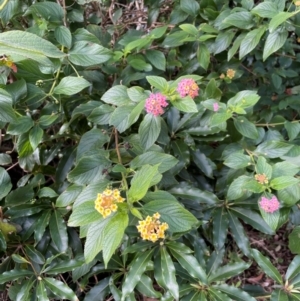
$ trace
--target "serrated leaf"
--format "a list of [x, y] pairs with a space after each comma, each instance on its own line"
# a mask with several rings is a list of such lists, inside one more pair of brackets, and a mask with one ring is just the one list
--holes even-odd
[[281, 190], [288, 187], [293, 185], [299, 183], [299, 181], [297, 178], [290, 176], [280, 176], [282, 177], [278, 177], [271, 180], [270, 184], [271, 188], [275, 189], [276, 190]]
[[144, 165], [143, 165], [141, 169], [137, 171], [137, 172], [134, 176], [131, 181], [131, 186], [128, 192], [128, 198], [130, 202], [135, 202], [142, 199], [146, 194], [149, 188], [154, 177], [157, 173], [158, 169], [158, 166]]
[[92, 201], [87, 201], [84, 203], [74, 208], [72, 213], [68, 221], [68, 226], [73, 227], [83, 226], [94, 222], [103, 219], [102, 215], [95, 209], [95, 202], [94, 200]]
[[267, 1], [262, 2], [264, 3], [260, 3], [251, 10], [251, 13], [256, 14], [263, 18], [273, 18], [278, 12], [278, 10], [275, 2]]
[[114, 86], [104, 93], [101, 99], [103, 101], [106, 103], [111, 104], [118, 106], [120, 106], [125, 105], [130, 103], [130, 99], [127, 93], [127, 86], [117, 85], [115, 86]]
[[147, 59], [153, 66], [159, 70], [161, 70], [165, 71], [166, 67], [166, 60], [165, 56], [163, 52], [157, 50], [149, 49], [150, 50], [146, 50], [145, 55]]
[[94, 156], [89, 156], [80, 158], [76, 167], [68, 174], [68, 178], [70, 182], [82, 185], [95, 182], [95, 181], [99, 181], [103, 176], [103, 170], [104, 170], [110, 167], [110, 161], [105, 157], [101, 155], [92, 155]]
[[264, 273], [265, 273], [276, 282], [282, 284], [283, 284], [283, 281], [281, 276], [278, 270], [276, 269], [268, 258], [262, 255], [262, 253], [255, 249], [252, 249], [252, 255], [259, 266], [263, 269]]
[[237, 178], [230, 184], [230, 185], [227, 192], [227, 199], [230, 200], [235, 200], [239, 198], [245, 194], [246, 190], [245, 188], [244, 190], [244, 186], [251, 178], [247, 176], [241, 176]]
[[180, 111], [187, 113], [194, 113], [198, 112], [198, 110], [196, 104], [193, 99], [189, 96], [179, 99], [176, 100], [172, 102], [172, 105], [175, 107]]
[[288, 19], [294, 15], [296, 13], [284, 12], [279, 12], [279, 13], [272, 17], [272, 18], [269, 24], [269, 29], [270, 33], [274, 32], [274, 31], [277, 27], [283, 23]]
[[62, 45], [68, 48], [71, 48], [72, 42], [72, 36], [70, 31], [67, 27], [63, 26], [59, 26], [55, 28], [54, 35], [57, 41]]
[[280, 28], [275, 31], [269, 34], [266, 40], [263, 52], [263, 61], [265, 61], [271, 54], [275, 52], [282, 47], [285, 43], [287, 39], [288, 35], [288, 31], [284, 29]]
[[182, 232], [190, 230], [193, 225], [198, 221], [188, 210], [186, 210], [183, 206], [176, 202], [167, 200], [157, 200], [146, 203], [143, 208], [148, 215], [152, 215], [157, 212], [161, 215], [161, 221], [166, 222], [169, 226], [169, 230], [172, 232]]
[[74, 44], [68, 55], [69, 60], [76, 65], [83, 66], [90, 66], [99, 64], [103, 63], [107, 61], [111, 58], [111, 51], [98, 44], [85, 41], [78, 41], [74, 43]]
[[10, 177], [8, 173], [4, 168], [0, 167], [0, 200], [4, 198], [10, 191], [12, 187], [12, 185]]
[[297, 121], [297, 123], [295, 123], [287, 121], [285, 121], [284, 126], [288, 133], [289, 139], [289, 141], [291, 141], [298, 137], [298, 136], [300, 132], [300, 125]]
[[149, 149], [155, 142], [157, 139], [160, 133], [161, 129], [161, 117], [159, 116], [155, 116], [151, 114], [147, 114], [144, 118], [140, 125], [138, 130], [140, 138], [141, 144], [145, 150]]
[[207, 177], [212, 178], [213, 178], [213, 172], [216, 168], [215, 164], [208, 158], [202, 153], [198, 150], [192, 152], [192, 155], [194, 162], [198, 167]]
[[246, 55], [252, 51], [258, 44], [260, 41], [263, 34], [265, 33], [266, 29], [264, 26], [260, 26], [262, 27], [253, 30], [247, 33], [247, 34], [243, 39], [241, 42], [239, 54], [239, 58], [240, 60]]
[[40, 142], [41, 142], [43, 137], [44, 131], [38, 126], [40, 125], [34, 125], [32, 129], [30, 130], [29, 135], [29, 139], [32, 149], [35, 150]]
[[34, 122], [31, 117], [27, 116], [22, 116], [20, 117], [19, 117], [10, 123], [7, 129], [7, 132], [12, 135], [18, 135], [26, 132], [30, 130], [34, 124]]
[[224, 162], [224, 164], [231, 168], [236, 169], [238, 169], [246, 167], [250, 165], [251, 164], [249, 156], [240, 153], [240, 152], [236, 152], [228, 156]]
[[167, 91], [168, 87], [168, 83], [167, 82], [163, 77], [153, 76], [147, 76], [146, 78], [150, 85], [156, 88], [161, 92]]
[[269, 158], [277, 158], [282, 156], [286, 154], [293, 146], [293, 145], [284, 142], [278, 141], [266, 141], [258, 145], [258, 146], [255, 151], [256, 153], [261, 154]]
[[85, 88], [90, 86], [92, 84], [83, 78], [79, 77], [77, 77], [67, 76], [62, 79], [58, 85], [54, 88], [53, 92], [54, 94], [73, 95], [79, 92]]
[[242, 116], [235, 118], [234, 120], [234, 124], [237, 130], [244, 136], [254, 140], [258, 138], [258, 133], [256, 128], [254, 124], [249, 121], [248, 120], [248, 119]]

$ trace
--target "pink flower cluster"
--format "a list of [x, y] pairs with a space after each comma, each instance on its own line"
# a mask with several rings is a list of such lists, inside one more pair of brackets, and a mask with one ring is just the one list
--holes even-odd
[[192, 79], [183, 79], [178, 83], [177, 92], [181, 95], [179, 96], [184, 97], [188, 95], [193, 98], [194, 98], [199, 95], [198, 94], [199, 88], [195, 81]]
[[278, 200], [276, 196], [274, 196], [270, 199], [266, 198], [267, 197], [262, 197], [260, 202], [259, 203], [260, 206], [262, 210], [268, 213], [273, 213], [278, 210], [280, 206], [280, 202]]
[[213, 104], [213, 111], [216, 112], [219, 110], [219, 104], [217, 102]]
[[149, 98], [146, 99], [145, 108], [147, 112], [153, 114], [154, 116], [158, 116], [163, 114], [164, 112], [163, 107], [167, 107], [168, 105], [167, 100], [166, 102], [166, 97], [160, 93], [151, 93], [149, 97]]

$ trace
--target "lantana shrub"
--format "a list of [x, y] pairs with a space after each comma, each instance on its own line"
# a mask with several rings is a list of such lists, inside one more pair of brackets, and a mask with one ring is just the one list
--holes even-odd
[[[158, 1], [102, 1], [76, 0], [46, 1], [4, 0], [0, 5], [1, 30], [0, 35], [0, 253], [0, 292], [11, 300], [120, 300], [205, 301], [253, 301], [257, 300], [286, 301], [300, 300], [299, 200], [300, 142], [299, 108], [300, 73], [299, 38], [300, 34], [299, 1], [222, 1], [192, 0]], [[279, 231], [286, 231], [286, 240], [280, 243], [280, 248], [284, 245], [289, 255], [283, 265], [270, 248], [253, 243], [252, 234], [264, 241], [277, 241]], [[265, 280], [260, 283], [257, 276], [262, 273]], [[257, 280], [248, 283], [249, 274]]]

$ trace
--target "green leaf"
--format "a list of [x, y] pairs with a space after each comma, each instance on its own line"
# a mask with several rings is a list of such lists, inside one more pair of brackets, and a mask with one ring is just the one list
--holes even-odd
[[176, 273], [174, 265], [172, 260], [171, 257], [167, 251], [166, 246], [165, 248], [164, 246], [160, 248], [160, 259], [161, 273], [162, 281], [165, 286], [169, 291], [176, 301], [179, 300], [179, 288], [176, 279]]
[[58, 251], [62, 253], [67, 251], [68, 247], [68, 236], [66, 226], [64, 221], [62, 217], [59, 212], [56, 209], [52, 214], [52, 215], [49, 222], [49, 227], [51, 236], [54, 244], [58, 250]]
[[214, 301], [230, 301], [233, 300], [226, 295], [217, 290], [212, 287], [210, 287], [209, 290], [209, 296], [212, 296]]
[[268, 180], [272, 178], [272, 169], [271, 165], [269, 165], [264, 157], [260, 156], [259, 156], [257, 161], [256, 168], [256, 173], [259, 174], [265, 174], [268, 179]]
[[16, 61], [14, 58], [15, 56], [19, 58], [21, 57], [34, 60], [44, 65], [52, 66], [52, 62], [47, 57], [56, 58], [61, 58], [67, 55], [60, 51], [53, 44], [48, 41], [41, 38], [34, 34], [24, 31], [14, 30], [12, 31], [4, 32], [0, 34], [0, 53], [6, 53], [10, 55], [14, 61]]
[[51, 115], [45, 115], [41, 116], [40, 121], [39, 119], [39, 124], [41, 128], [46, 128], [50, 126], [52, 124], [58, 119], [59, 115], [57, 114], [53, 114]]
[[124, 233], [128, 225], [128, 221], [129, 219], [127, 213], [119, 212], [118, 213], [118, 214], [114, 216], [106, 226], [104, 230], [103, 239], [103, 258], [105, 265], [106, 268], [111, 257], [114, 253], [117, 248], [120, 244], [124, 235]]
[[232, 47], [228, 50], [227, 59], [229, 62], [236, 53], [241, 44], [242, 40], [245, 38], [246, 34], [247, 33], [241, 33], [234, 41]]
[[70, 182], [82, 185], [95, 182], [95, 181], [99, 181], [103, 176], [103, 170], [104, 170], [110, 167], [110, 161], [104, 157], [104, 156], [99, 154], [100, 155], [95, 155], [86, 157], [82, 157], [79, 161], [76, 167], [68, 174], [68, 178]]
[[103, 219], [102, 215], [95, 209], [95, 200], [91, 200], [93, 201], [87, 201], [84, 203], [74, 208], [73, 207], [73, 211], [68, 221], [68, 226], [72, 227], [76, 227], [86, 225], [94, 222]]
[[146, 50], [145, 55], [147, 59], [153, 66], [159, 70], [161, 70], [165, 71], [166, 67], [166, 59], [164, 53], [160, 51], [151, 49], [150, 50]]
[[153, 280], [149, 277], [148, 276], [143, 274], [144, 275], [141, 275], [140, 281], [137, 283], [136, 288], [141, 294], [150, 298], [159, 298], [161, 297], [161, 293], [157, 291], [154, 290], [153, 285]]
[[211, 79], [207, 85], [205, 91], [206, 98], [209, 99], [220, 100], [222, 95], [222, 91], [219, 89], [215, 80], [216, 79]]
[[87, 263], [91, 262], [103, 248], [103, 238], [105, 226], [108, 224], [112, 217], [113, 216], [109, 216], [108, 218], [97, 221], [90, 225], [87, 231], [85, 247], [84, 248], [84, 255]]
[[230, 112], [226, 112], [222, 113], [216, 113], [212, 115], [211, 122], [211, 127], [213, 127], [218, 126], [224, 122], [225, 122], [232, 117], [232, 113]]
[[33, 127], [34, 123], [34, 122], [31, 117], [27, 116], [22, 116], [20, 117], [19, 117], [10, 123], [7, 129], [7, 132], [12, 135], [19, 135], [28, 131]]
[[141, 279], [142, 274], [144, 273], [151, 258], [154, 250], [153, 249], [142, 253], [142, 254], [138, 256], [131, 262], [131, 266], [129, 271], [127, 275], [126, 276], [124, 283], [122, 287], [122, 299], [120, 300], [125, 300], [125, 297], [131, 293]]
[[274, 301], [287, 301], [291, 300], [289, 298], [290, 294], [287, 294], [284, 290], [278, 289], [276, 289], [272, 292], [271, 299], [269, 300]]
[[251, 178], [247, 176], [241, 176], [237, 178], [231, 183], [227, 192], [227, 199], [230, 200], [235, 200], [241, 197], [245, 194], [246, 190], [245, 188], [244, 190], [244, 186]]
[[217, 54], [222, 52], [227, 49], [230, 45], [234, 37], [235, 33], [231, 31], [223, 31], [225, 32], [220, 32], [217, 37], [214, 44], [214, 54]]
[[287, 270], [285, 277], [285, 279], [290, 280], [294, 278], [295, 276], [299, 275], [300, 269], [300, 255], [296, 255], [290, 264]]
[[13, 258], [14, 262], [19, 263], [31, 263], [23, 257], [17, 254], [12, 254], [12, 260]]
[[0, 200], [4, 198], [10, 191], [12, 187], [12, 185], [10, 177], [8, 173], [4, 168], [0, 167]]
[[239, 92], [233, 97], [228, 100], [227, 104], [234, 112], [236, 108], [241, 108], [243, 109], [254, 106], [258, 101], [260, 97], [255, 91], [249, 90], [245, 90]]
[[275, 31], [269, 34], [266, 40], [263, 52], [263, 61], [265, 61], [271, 54], [275, 52], [282, 47], [285, 43], [287, 39], [288, 35], [288, 31], [280, 28]]
[[242, 220], [244, 222], [250, 225], [254, 228], [261, 232], [267, 234], [272, 235], [275, 233], [274, 232], [269, 226], [262, 218], [259, 214], [252, 210], [244, 208], [237, 207], [235, 206], [231, 206], [230, 209], [234, 214], [236, 216]]
[[111, 51], [98, 44], [85, 41], [77, 41], [79, 42], [75, 42], [72, 48], [69, 52], [68, 57], [71, 62], [76, 65], [83, 66], [91, 66], [103, 63], [107, 61], [111, 58]]
[[168, 248], [170, 251], [172, 255], [178, 262], [188, 273], [190, 275], [194, 278], [198, 279], [203, 283], [207, 283], [207, 277], [205, 272], [203, 268], [199, 263], [195, 257], [193, 255], [182, 253], [178, 250], [172, 248]]
[[267, 1], [262, 2], [264, 3], [260, 3], [251, 10], [251, 13], [256, 14], [261, 17], [264, 18], [273, 18], [278, 12], [278, 10], [275, 2]]
[[258, 137], [258, 133], [256, 128], [254, 124], [249, 121], [248, 120], [248, 119], [242, 116], [235, 118], [234, 120], [234, 124], [236, 128], [242, 135], [251, 139], [257, 139]]
[[279, 283], [283, 285], [283, 281], [281, 276], [278, 270], [276, 269], [268, 258], [262, 255], [262, 253], [255, 249], [252, 249], [252, 255], [259, 266], [261, 267], [265, 274], [266, 274], [271, 278], [277, 283]]
[[44, 268], [43, 273], [48, 273], [46, 274], [53, 275], [60, 274], [71, 271], [78, 267], [83, 265], [84, 264], [84, 260], [74, 259], [67, 259], [65, 260], [60, 260], [56, 263], [49, 266], [45, 269]]
[[233, 300], [238, 301], [246, 301], [244, 300], [251, 301], [256, 301], [256, 299], [248, 294], [248, 293], [234, 286], [228, 285], [224, 283], [224, 284], [213, 285], [212, 287], [220, 291], [228, 296]]
[[34, 230], [34, 238], [36, 243], [38, 243], [42, 238], [46, 228], [48, 226], [51, 215], [51, 210], [48, 210], [44, 211], [37, 221], [36, 224], [36, 226]]
[[59, 4], [48, 1], [45, 1], [41, 3], [36, 3], [30, 6], [24, 15], [28, 15], [30, 13], [37, 15], [38, 15], [51, 22], [61, 22], [64, 17], [64, 13], [63, 9]]
[[169, 86], [167, 81], [162, 77], [154, 76], [146, 76], [146, 78], [150, 85], [156, 88], [161, 92], [163, 92], [167, 91]]
[[144, 118], [140, 125], [138, 130], [141, 142], [141, 144], [145, 150], [149, 149], [155, 142], [157, 139], [160, 133], [161, 129], [161, 117], [159, 116], [155, 116], [151, 114], [147, 114]]
[[74, 184], [72, 185], [71, 185], [57, 198], [56, 203], [56, 207], [66, 207], [74, 202], [75, 200], [82, 191], [84, 187]]
[[179, 99], [176, 100], [172, 102], [172, 105], [175, 107], [180, 111], [187, 113], [193, 113], [198, 112], [197, 106], [196, 105], [193, 99], [189, 96]]
[[244, 184], [243, 189], [247, 190], [251, 192], [257, 193], [261, 193], [262, 192], [266, 189], [265, 186], [259, 183], [255, 180], [254, 179], [250, 179], [247, 183]]
[[158, 171], [159, 173], [163, 173], [175, 166], [178, 162], [176, 158], [171, 155], [164, 153], [153, 151], [149, 151], [145, 153], [134, 158], [130, 163], [130, 168], [135, 169], [147, 164], [154, 165], [158, 165]]
[[300, 132], [300, 124], [298, 122], [296, 123], [285, 121], [284, 126], [287, 131], [289, 137], [289, 141], [291, 141], [298, 137], [298, 136]]
[[196, 16], [200, 7], [199, 3], [197, 1], [193, 0], [181, 0], [180, 3], [180, 9], [188, 14], [192, 16]]
[[[0, 89], [0, 95], [1, 99], [0, 106], [0, 121], [3, 122], [11, 122], [17, 119], [14, 111], [12, 107], [12, 100], [11, 96], [5, 91], [6, 90]], [[0, 45], [0, 50], [1, 48], [1, 43]], [[1, 32], [0, 35], [1, 37]]]
[[34, 125], [32, 129], [30, 130], [29, 134], [29, 138], [30, 144], [33, 150], [35, 150], [40, 142], [42, 141], [43, 136], [44, 132], [40, 127], [39, 125]]
[[54, 35], [57, 41], [62, 45], [68, 48], [71, 48], [72, 42], [72, 36], [70, 31], [67, 27], [63, 26], [59, 26], [55, 28]]
[[32, 246], [27, 245], [25, 248], [26, 254], [31, 261], [36, 263], [39, 264], [43, 264], [45, 263], [45, 259], [43, 255], [37, 250]]
[[60, 82], [54, 89], [53, 93], [56, 94], [73, 95], [79, 92], [85, 88], [90, 86], [91, 84], [83, 78], [79, 77], [78, 77], [66, 76], [68, 77], [64, 77]]
[[300, 231], [300, 226], [296, 226], [293, 230], [289, 235], [288, 237], [289, 239], [289, 248], [291, 252], [291, 253], [296, 254], [300, 254], [300, 247], [299, 243]]
[[85, 296], [84, 301], [92, 301], [105, 300], [105, 297], [108, 295], [109, 291], [109, 283], [110, 279], [108, 276], [100, 281], [95, 285], [93, 285], [93, 286]]
[[77, 298], [75, 293], [65, 284], [64, 283], [53, 278], [46, 277], [42, 279], [44, 280], [45, 286], [49, 289], [57, 296], [63, 299], [67, 299], [71, 301], [78, 301], [79, 299]]
[[49, 301], [49, 299], [47, 295], [47, 291], [46, 289], [43, 281], [39, 281], [37, 286], [36, 293], [38, 301]]
[[158, 166], [143, 165], [141, 169], [135, 174], [131, 181], [131, 186], [128, 192], [128, 198], [130, 202], [135, 202], [142, 199], [146, 194], [149, 188], [154, 177], [157, 173], [158, 169]]
[[242, 225], [239, 221], [237, 217], [230, 211], [228, 211], [229, 225], [230, 228], [232, 232], [232, 234], [238, 246], [246, 256], [250, 257], [250, 250], [249, 241], [247, 236]]
[[190, 230], [197, 222], [197, 219], [187, 210], [182, 207], [182, 205], [177, 202], [166, 200], [156, 200], [146, 203], [143, 208], [148, 215], [152, 215], [157, 212], [161, 215], [161, 220], [169, 225], [169, 230], [172, 232], [182, 232]]
[[117, 86], [114, 86], [104, 93], [101, 99], [103, 101], [106, 103], [118, 106], [122, 106], [130, 103], [131, 102], [129, 97], [127, 93], [127, 89], [126, 86], [119, 85], [115, 85]]
[[[0, 154], [0, 165], [8, 165], [12, 163], [12, 159], [10, 155], [6, 154]], [[0, 182], [1, 184], [1, 179]], [[1, 195], [0, 198], [1, 200]]]
[[5, 272], [0, 275], [0, 284], [6, 283], [12, 281], [18, 280], [21, 278], [25, 277], [29, 277], [35, 274], [32, 271], [28, 270], [21, 270], [15, 269], [13, 270], [12, 270]]
[[253, 30], [248, 33], [247, 34], [243, 39], [240, 46], [239, 57], [240, 60], [246, 55], [252, 51], [258, 44], [260, 41], [262, 36], [265, 32], [266, 30], [265, 26], [260, 26], [262, 27]]
[[199, 203], [205, 203], [209, 205], [214, 205], [219, 202], [219, 201], [215, 194], [212, 193], [208, 191], [204, 191], [197, 188], [196, 188], [188, 183], [184, 182], [181, 182], [180, 184], [173, 188], [168, 191], [174, 195], [174, 196], [189, 200], [195, 201]]
[[212, 178], [213, 178], [213, 170], [217, 168], [216, 167], [214, 163], [208, 158], [207, 158], [205, 154], [202, 153], [198, 150], [197, 150], [193, 152], [192, 153], [193, 160], [198, 167], [207, 177]]
[[223, 207], [219, 208], [216, 208], [213, 213], [212, 215], [213, 225], [213, 244], [216, 250], [220, 250], [224, 246], [227, 235], [229, 223], [227, 213], [225, 212]]
[[280, 176], [282, 177], [278, 177], [271, 180], [270, 184], [271, 188], [275, 189], [276, 190], [281, 190], [288, 187], [293, 185], [299, 183], [299, 181], [297, 178], [290, 176]]
[[270, 33], [274, 32], [274, 31], [277, 27], [283, 23], [288, 19], [294, 15], [295, 15], [295, 13], [285, 12], [279, 12], [279, 13], [272, 17], [272, 18], [269, 24], [269, 29]]
[[231, 168], [236, 169], [238, 169], [246, 167], [250, 165], [251, 165], [250, 157], [240, 153], [241, 152], [236, 152], [228, 156], [224, 162], [224, 164]]
[[269, 158], [277, 158], [282, 156], [286, 154], [293, 146], [293, 145], [284, 142], [278, 141], [266, 141], [258, 145], [258, 146], [255, 151], [258, 155], [259, 154], [263, 155]]
[[241, 273], [245, 270], [250, 267], [251, 263], [247, 263], [243, 261], [238, 261], [240, 262], [231, 263], [220, 267], [211, 274], [208, 279], [209, 283], [220, 281], [223, 281], [233, 277], [236, 276]]
[[207, 70], [210, 63], [210, 53], [207, 47], [204, 43], [200, 43], [197, 50], [197, 59], [199, 64], [203, 69]]
[[259, 205], [259, 209], [262, 216], [265, 221], [270, 227], [274, 232], [277, 228], [279, 224], [280, 216], [280, 211], [278, 211], [271, 213], [265, 212]]
[[108, 142], [109, 142], [109, 136], [104, 134], [103, 133], [100, 129], [94, 128], [89, 131], [85, 132], [81, 137], [80, 141], [77, 148], [76, 160], [78, 161], [81, 157], [86, 156], [88, 156], [96, 154], [103, 149], [103, 145]]
[[245, 11], [241, 11], [239, 12], [234, 12], [224, 19], [222, 23], [228, 24], [238, 28], [245, 29], [250, 29], [254, 24], [253, 19], [253, 15], [249, 12]]

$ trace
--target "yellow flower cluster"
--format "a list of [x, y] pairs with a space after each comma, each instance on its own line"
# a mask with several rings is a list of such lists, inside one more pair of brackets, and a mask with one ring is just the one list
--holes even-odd
[[97, 198], [95, 201], [95, 209], [105, 218], [111, 214], [113, 212], [117, 211], [118, 208], [117, 203], [123, 203], [125, 199], [120, 196], [120, 192], [118, 189], [110, 190], [112, 189], [107, 189], [102, 192], [103, 193], [98, 193]]
[[148, 240], [154, 242], [155, 242], [160, 238], [165, 238], [165, 232], [168, 228], [168, 224], [166, 223], [162, 223], [159, 221], [160, 215], [159, 213], [155, 213], [152, 217], [148, 216], [145, 220], [139, 221], [139, 225], [137, 227], [139, 233], [140, 233], [143, 240]]
[[255, 179], [256, 179], [258, 183], [263, 184], [268, 184], [268, 182], [269, 182], [267, 177], [264, 173], [262, 174], [257, 174], [255, 175]]
[[236, 71], [232, 69], [228, 69], [226, 74], [229, 79], [230, 79], [234, 78]]

